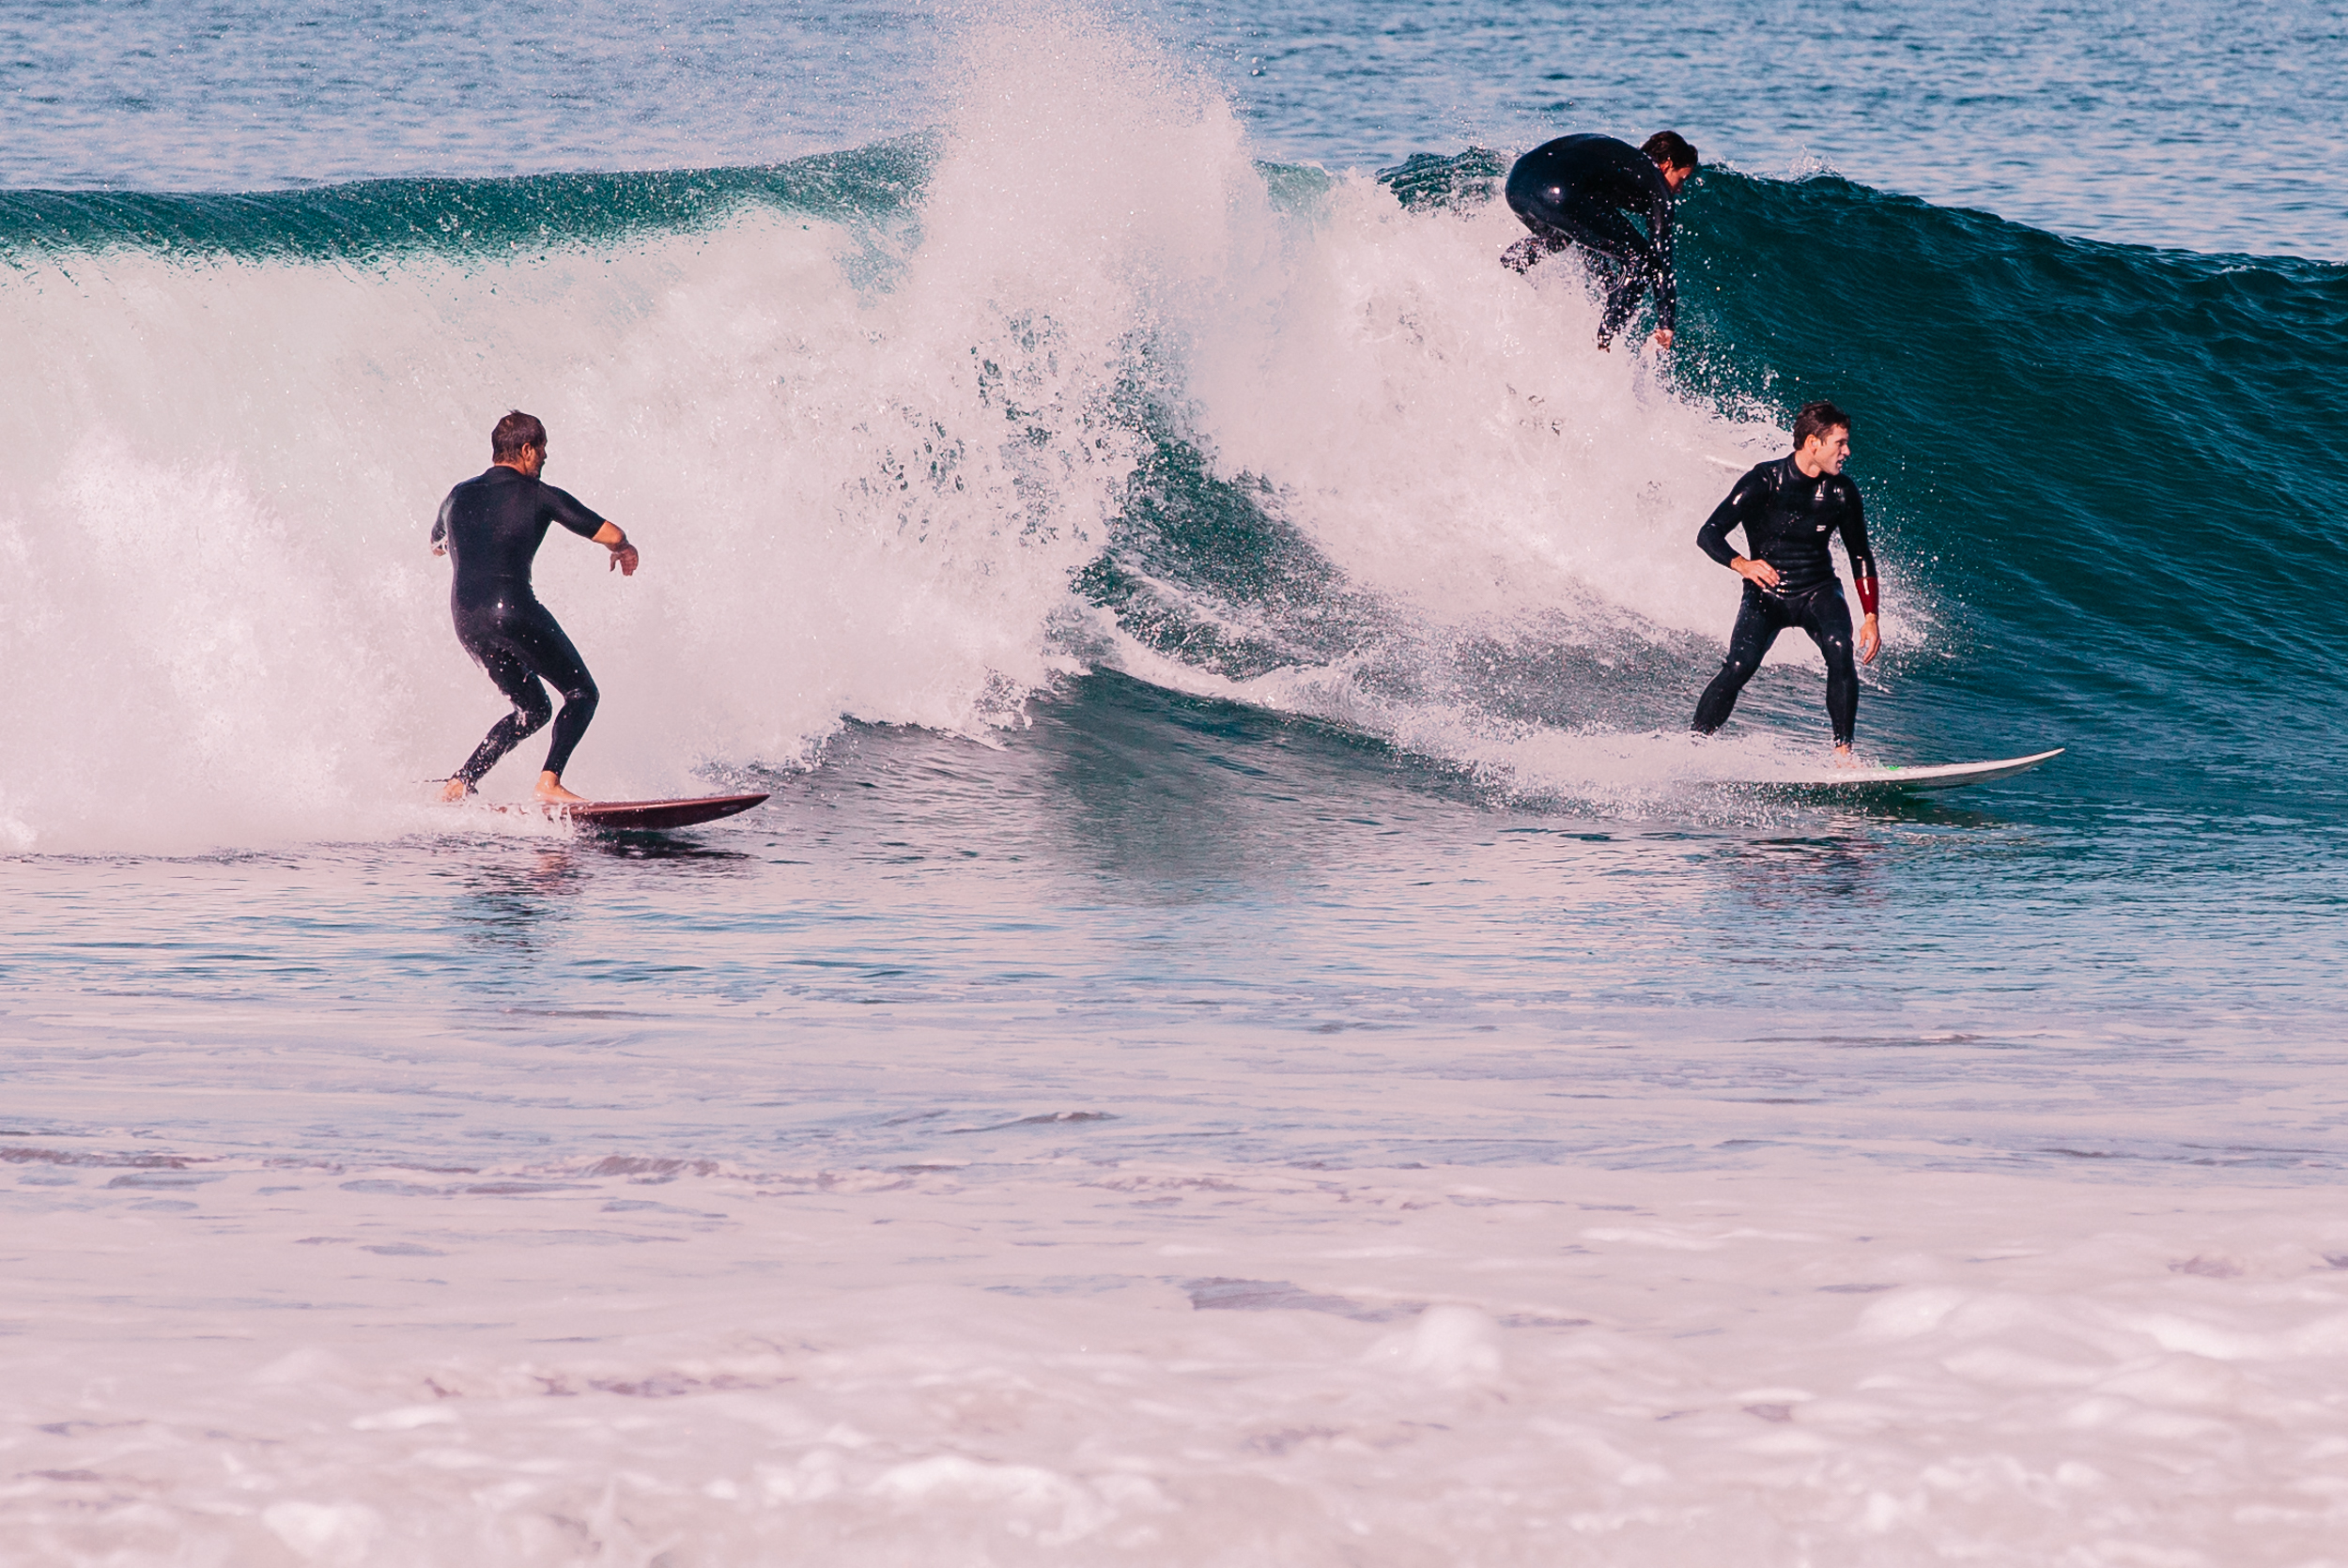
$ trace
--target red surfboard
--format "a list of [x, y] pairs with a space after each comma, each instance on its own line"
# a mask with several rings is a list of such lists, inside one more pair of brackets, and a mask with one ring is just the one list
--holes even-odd
[[622, 830], [657, 830], [688, 826], [744, 812], [769, 798], [768, 792], [758, 792], [674, 799], [581, 803], [552, 807], [550, 812], [563, 820], [595, 828]]

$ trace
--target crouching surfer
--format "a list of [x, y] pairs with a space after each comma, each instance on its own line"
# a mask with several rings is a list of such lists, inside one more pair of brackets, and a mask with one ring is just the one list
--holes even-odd
[[[1829, 401], [1804, 405], [1795, 421], [1793, 454], [1755, 466], [1739, 480], [1699, 530], [1696, 543], [1709, 557], [1745, 577], [1742, 600], [1724, 662], [1699, 701], [1691, 728], [1708, 735], [1728, 720], [1739, 694], [1782, 630], [1799, 625], [1816, 642], [1827, 667], [1827, 705], [1838, 761], [1850, 763], [1858, 699], [1851, 618], [1829, 553], [1829, 541], [1839, 532], [1849, 560], [1863, 619], [1856, 638], [1859, 659], [1871, 663], [1879, 649], [1877, 578], [1857, 485], [1840, 472], [1849, 450], [1849, 417]], [[1749, 554], [1734, 553], [1725, 535], [1741, 526]]]
[[1532, 233], [1504, 253], [1504, 263], [1522, 273], [1546, 255], [1577, 248], [1605, 288], [1605, 304], [1596, 343], [1605, 351], [1650, 286], [1655, 296], [1655, 346], [1668, 349], [1674, 341], [1676, 285], [1673, 260], [1673, 198], [1699, 162], [1696, 148], [1674, 131], [1651, 135], [1640, 149], [1603, 134], [1577, 134], [1555, 139], [1518, 159], [1505, 183], [1506, 201]]
[[[441, 790], [442, 800], [461, 801], [513, 747], [553, 719], [552, 744], [533, 792], [543, 802], [579, 802], [560, 781], [566, 763], [595, 712], [599, 692], [572, 642], [532, 590], [534, 553], [554, 522], [610, 550], [610, 565], [632, 576], [640, 556], [622, 530], [539, 477], [548, 456], [548, 436], [539, 419], [515, 409], [502, 418], [492, 431], [492, 467], [454, 487], [440, 508], [430, 536], [434, 552], [453, 557], [452, 609], [458, 641], [513, 705]], [[552, 684], [564, 699], [555, 714], [541, 682]]]

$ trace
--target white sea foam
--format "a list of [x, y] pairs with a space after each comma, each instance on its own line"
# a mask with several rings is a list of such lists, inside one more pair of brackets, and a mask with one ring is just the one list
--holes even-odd
[[[478, 466], [481, 421], [512, 403], [544, 414], [555, 433], [550, 473], [642, 539], [647, 570], [632, 582], [604, 574], [601, 554], [558, 537], [541, 556], [540, 589], [587, 651], [606, 694], [586, 781], [611, 794], [676, 789], [694, 761], [790, 762], [848, 714], [950, 728], [984, 724], [1002, 693], [1048, 675], [1039, 627], [1122, 475], [1117, 440], [1083, 423], [1108, 366], [1061, 344], [1023, 346], [1012, 323], [925, 324], [980, 309], [963, 279], [932, 290], [916, 266], [895, 293], [862, 302], [838, 274], [835, 236], [769, 219], [610, 256], [566, 255], [508, 269], [410, 263], [384, 276], [277, 263], [186, 271], [156, 259], [111, 258], [100, 276], [5, 302], [138, 346], [101, 349], [102, 384], [43, 409], [23, 380], [10, 413], [28, 433], [8, 495], [8, 758], [0, 801], [42, 848], [263, 841], [275, 835], [384, 831], [387, 809], [460, 759], [499, 706], [445, 630], [445, 567], [424, 549], [440, 488]], [[983, 353], [1027, 398], [1076, 406], [1040, 450], [1009, 451], [977, 370]]]
[[[1736, 586], [1687, 544], [1732, 468], [1770, 447], [1767, 426], [1676, 393], [1651, 356], [1591, 353], [1592, 308], [1568, 266], [1524, 280], [1493, 264], [1512, 219], [1403, 213], [1382, 188], [1351, 177], [1305, 213], [1277, 211], [1228, 109], [1186, 70], [1106, 26], [1027, 21], [972, 30], [950, 133], [884, 286], [870, 286], [866, 247], [835, 223], [760, 210], [714, 231], [514, 257], [356, 266], [180, 258], [130, 250], [34, 261], [0, 282], [0, 336], [14, 369], [0, 406], [14, 437], [0, 482], [1, 833], [15, 849], [192, 848], [409, 831], [422, 781], [449, 772], [501, 706], [446, 630], [445, 569], [423, 538], [445, 486], [483, 464], [486, 426], [509, 405], [542, 414], [554, 431], [550, 474], [642, 541], [645, 572], [626, 582], [565, 536], [541, 552], [539, 585], [595, 669], [606, 698], [573, 782], [603, 796], [688, 789], [697, 766], [793, 765], [847, 716], [981, 732], [1063, 669], [1073, 573], [1099, 552], [1142, 447], [1134, 399], [1152, 395], [1228, 475], [1260, 475], [1302, 536], [1399, 621], [1481, 634], [1543, 623], [1614, 643], [1723, 632]], [[1506, 738], [1444, 696], [1381, 714], [1338, 667], [1290, 671], [1243, 699], [1334, 694], [1308, 710], [1543, 784], [1620, 771], [1572, 735]], [[490, 782], [509, 795], [525, 784], [535, 741]]]
[[1787, 1156], [1733, 1175], [1517, 1169], [1344, 1171], [1122, 1161], [1008, 1171], [439, 1172], [226, 1162], [139, 1177], [85, 1167], [12, 1203], [10, 1422], [0, 1427], [0, 1560], [22, 1564], [756, 1562], [1342, 1562], [1868, 1564], [1916, 1560], [2278, 1564], [2328, 1562], [2348, 1518], [2337, 1478], [2348, 1421], [2335, 1396], [2348, 1349], [2348, 1228], [2319, 1191], [2141, 1188], [1880, 1171], [1861, 1181]]

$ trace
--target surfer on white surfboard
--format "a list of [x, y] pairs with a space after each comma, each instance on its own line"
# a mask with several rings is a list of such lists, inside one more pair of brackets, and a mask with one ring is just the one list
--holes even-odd
[[[548, 456], [548, 434], [538, 418], [513, 409], [492, 429], [492, 466], [481, 475], [456, 485], [441, 505], [430, 537], [434, 554], [453, 556], [452, 611], [459, 642], [513, 705], [441, 790], [443, 801], [462, 801], [492, 767], [524, 739], [553, 720], [552, 743], [533, 792], [544, 803], [578, 803], [584, 799], [563, 787], [560, 776], [595, 712], [600, 695], [575, 647], [532, 590], [531, 574], [535, 552], [554, 522], [610, 550], [610, 565], [631, 576], [639, 565], [639, 553], [621, 529], [538, 477]], [[551, 684], [564, 699], [557, 715], [541, 683]]]
[[[1858, 695], [1851, 617], [1829, 553], [1829, 541], [1840, 532], [1864, 617], [1856, 637], [1859, 659], [1871, 663], [1879, 649], [1877, 580], [1857, 485], [1840, 471], [1849, 450], [1850, 418], [1830, 401], [1804, 405], [1796, 418], [1792, 455], [1758, 465], [1745, 474], [1698, 531], [1697, 544], [1709, 557], [1746, 578], [1742, 599], [1724, 662], [1699, 701], [1691, 729], [1709, 735], [1728, 720], [1738, 696], [1781, 631], [1798, 624], [1811, 636], [1827, 662], [1827, 707], [1838, 762], [1851, 766]], [[1743, 527], [1749, 555], [1736, 554], [1725, 541], [1729, 530]]]

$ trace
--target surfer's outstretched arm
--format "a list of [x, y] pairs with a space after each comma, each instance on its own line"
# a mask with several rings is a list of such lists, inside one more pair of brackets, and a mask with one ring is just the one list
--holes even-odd
[[639, 552], [617, 525], [607, 520], [592, 537], [591, 542], [607, 546], [611, 551], [608, 568], [618, 568], [625, 576], [632, 576], [640, 563]]

